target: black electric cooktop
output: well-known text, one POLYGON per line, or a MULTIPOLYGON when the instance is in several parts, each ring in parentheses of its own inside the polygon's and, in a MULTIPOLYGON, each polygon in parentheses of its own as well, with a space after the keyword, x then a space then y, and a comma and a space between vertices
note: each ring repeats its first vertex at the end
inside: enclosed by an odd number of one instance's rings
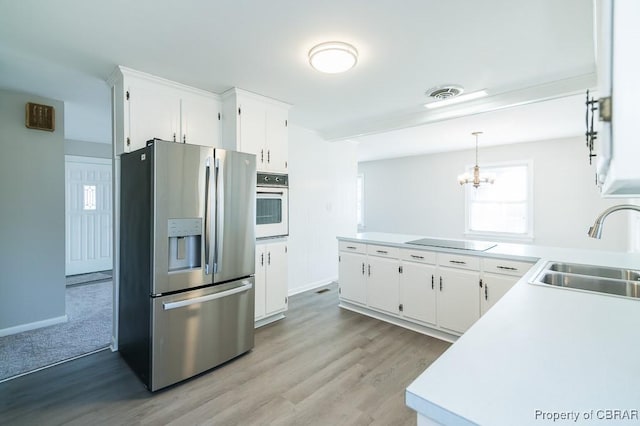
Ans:
POLYGON ((475 241, 460 241, 437 239, 423 238, 425 239, 420 239, 406 242, 406 244, 411 244, 425 246, 439 247, 444 248, 459 249, 475 251, 485 251, 494 247, 497 245, 496 243, 475 241))

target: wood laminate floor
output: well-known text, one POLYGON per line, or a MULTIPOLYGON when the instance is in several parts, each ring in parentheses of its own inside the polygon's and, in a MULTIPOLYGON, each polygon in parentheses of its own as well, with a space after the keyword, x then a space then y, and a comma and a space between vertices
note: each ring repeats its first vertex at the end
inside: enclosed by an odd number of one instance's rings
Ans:
POLYGON ((405 387, 449 347, 448 343, 339 308, 336 284, 323 293, 309 292, 290 297, 287 318, 256 330, 255 348, 249 353, 213 370, 154 394, 149 393, 116 352, 104 351, 0 384, 0 424, 21 425, 115 425, 145 424, 154 425, 193 425, 197 424, 228 425, 272 424, 277 425, 399 425, 416 423, 415 413, 404 405, 405 387))

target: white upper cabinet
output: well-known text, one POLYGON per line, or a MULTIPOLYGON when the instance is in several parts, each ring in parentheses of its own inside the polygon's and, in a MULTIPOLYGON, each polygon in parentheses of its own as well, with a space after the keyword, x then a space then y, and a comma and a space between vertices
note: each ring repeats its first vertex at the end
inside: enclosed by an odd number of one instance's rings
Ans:
POLYGON ((154 138, 179 142, 220 147, 220 132, 221 104, 218 95, 197 89, 123 67, 117 67, 109 80, 112 90, 114 125, 114 143, 117 155, 144 147, 147 141, 154 138))
POLYGON ((597 173, 603 196, 614 197, 627 197, 640 195, 640 168, 637 163, 640 153, 640 145, 637 141, 637 103, 640 98, 640 56, 637 49, 640 44, 640 26, 637 21, 640 16, 640 2, 636 0, 598 0, 597 17, 597 61, 599 108, 600 122, 596 142, 599 146, 597 154, 597 173), (609 108, 604 107, 603 101, 608 98, 609 108), (611 112, 610 119, 606 117, 607 109, 611 112))
POLYGON ((147 140, 158 138, 168 140, 175 140, 179 137, 180 129, 180 98, 175 96, 173 92, 165 90, 160 90, 145 84, 139 84, 135 86, 126 87, 129 94, 129 99, 127 99, 128 113, 124 121, 129 124, 125 128, 125 141, 124 152, 132 151, 144 147, 147 140))
POLYGON ((221 105, 219 101, 208 96, 204 96, 195 94, 185 93, 181 99, 181 141, 185 143, 216 147, 220 147, 220 139, 221 105))
POLYGON ((256 154, 258 171, 288 173, 288 111, 290 105, 243 90, 235 88, 226 92, 222 95, 223 109, 222 138, 226 148, 256 154))

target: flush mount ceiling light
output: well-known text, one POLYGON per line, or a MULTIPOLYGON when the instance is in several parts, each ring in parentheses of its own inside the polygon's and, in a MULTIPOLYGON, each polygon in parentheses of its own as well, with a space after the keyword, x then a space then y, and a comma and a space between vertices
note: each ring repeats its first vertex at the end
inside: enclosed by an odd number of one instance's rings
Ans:
POLYGON ((325 73, 339 73, 347 71, 356 65, 358 57, 357 49, 352 45, 342 42, 333 41, 319 44, 310 49, 308 55, 310 65, 318 71, 325 73))
POLYGON ((471 100, 476 99, 487 96, 486 90, 481 90, 462 95, 462 89, 457 95, 443 96, 439 97, 432 94, 428 94, 438 100, 428 103, 423 106, 430 109, 442 107, 453 104, 471 100))
POLYGON ((462 185, 470 183, 477 189, 481 183, 486 183, 493 184, 495 179, 493 175, 489 174, 483 175, 480 174, 480 170, 478 164, 478 136, 484 132, 474 132, 471 134, 475 136, 476 148, 476 160, 475 165, 473 169, 473 175, 467 172, 463 174, 458 176, 458 183, 462 185))

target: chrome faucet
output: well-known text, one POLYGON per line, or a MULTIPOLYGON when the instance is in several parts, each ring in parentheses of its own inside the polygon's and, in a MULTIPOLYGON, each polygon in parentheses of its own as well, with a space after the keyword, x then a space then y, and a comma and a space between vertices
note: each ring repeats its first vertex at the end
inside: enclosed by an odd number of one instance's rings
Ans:
POLYGON ((608 215, 616 211, 621 210, 632 210, 640 212, 640 206, 628 204, 622 204, 620 205, 612 206, 604 211, 597 217, 595 222, 593 226, 589 228, 588 234, 591 238, 595 238, 600 239, 602 232, 602 226, 605 219, 608 215))

